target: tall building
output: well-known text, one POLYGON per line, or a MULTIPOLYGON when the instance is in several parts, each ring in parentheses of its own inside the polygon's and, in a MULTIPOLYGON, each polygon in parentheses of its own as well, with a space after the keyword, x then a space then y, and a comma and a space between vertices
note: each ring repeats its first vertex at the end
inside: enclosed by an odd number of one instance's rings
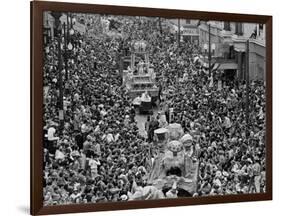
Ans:
POLYGON ((195 20, 186 19, 181 21, 183 22, 182 24, 181 39, 184 41, 189 41, 196 44, 199 44, 199 32, 197 26, 198 22, 199 21, 195 20))
POLYGON ((55 23, 54 23, 55 21, 50 12, 48 11, 47 11, 43 13, 43 40, 44 44, 47 44, 50 40, 54 39, 54 31, 55 23))
POLYGON ((203 54, 208 53, 209 41, 209 36, 211 41, 211 50, 213 62, 220 64, 219 69, 224 71, 226 77, 232 79, 236 78, 242 80, 246 78, 246 62, 247 42, 249 39, 249 76, 250 80, 265 80, 265 25, 261 24, 226 22, 210 21, 208 22, 202 22, 198 25, 199 33, 199 43, 203 54), (209 24, 210 26, 210 32, 209 29, 209 24))
POLYGON ((187 19, 168 19, 169 23, 174 27, 174 31, 177 32, 178 32, 178 28, 180 25, 180 40, 183 41, 189 41, 196 44, 199 44, 199 34, 198 25, 197 27, 198 22, 197 20, 187 19))

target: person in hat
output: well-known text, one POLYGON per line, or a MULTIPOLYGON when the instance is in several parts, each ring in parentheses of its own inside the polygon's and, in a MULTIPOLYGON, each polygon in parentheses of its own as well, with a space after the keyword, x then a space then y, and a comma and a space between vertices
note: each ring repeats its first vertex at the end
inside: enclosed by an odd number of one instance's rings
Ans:
POLYGON ((110 143, 114 141, 114 137, 112 133, 113 133, 113 132, 112 128, 109 128, 106 133, 105 135, 106 137, 105 138, 108 144, 109 143, 110 143))
POLYGON ((150 119, 151 119, 150 115, 148 115, 145 123, 145 132, 146 132, 145 136, 148 138, 149 129, 150 119))
POLYGON ((88 124, 88 122, 86 119, 82 122, 84 123, 81 125, 81 132, 83 139, 83 141, 85 141, 88 134, 90 130, 90 128, 88 124))
POLYGON ((185 153, 185 154, 190 157, 193 155, 194 150, 192 145, 193 141, 193 139, 191 135, 189 134, 185 134, 180 140, 184 147, 185 153))
POLYGON ((159 127, 161 128, 165 128, 168 124, 167 119, 166 121, 166 116, 164 112, 165 111, 161 111, 159 117, 159 127))
POLYGON ((154 129, 155 131, 158 127, 159 129, 159 123, 155 117, 156 116, 152 116, 151 119, 149 126, 148 133, 148 140, 150 143, 153 139, 154 133, 154 129))

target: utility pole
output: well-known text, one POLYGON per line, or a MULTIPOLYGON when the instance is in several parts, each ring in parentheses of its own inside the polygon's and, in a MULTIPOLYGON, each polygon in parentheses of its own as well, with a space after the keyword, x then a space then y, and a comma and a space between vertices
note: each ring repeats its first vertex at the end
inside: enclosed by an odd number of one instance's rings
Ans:
POLYGON ((69 13, 68 12, 66 13, 67 17, 67 23, 66 21, 67 29, 67 45, 69 41, 69 13))
POLYGON ((72 30, 73 26, 73 18, 71 12, 70 14, 70 27, 72 30))
POLYGON ((62 134, 64 126, 64 122, 63 107, 63 88, 62 71, 61 52, 61 32, 58 30, 62 30, 60 28, 60 18, 62 14, 59 12, 53 12, 50 14, 54 17, 55 21, 55 37, 58 43, 58 66, 59 80, 58 78, 59 86, 59 98, 58 100, 59 112, 58 114, 60 122, 60 128, 59 133, 62 134))
POLYGON ((63 85, 62 72, 62 68, 61 51, 61 40, 62 39, 58 38, 58 61, 59 79, 59 111, 60 129, 60 133, 62 133, 64 127, 64 123, 63 106, 63 85))
POLYGON ((208 26, 209 40, 209 45, 208 43, 209 47, 208 57, 209 67, 209 76, 211 76, 211 27, 210 22, 208 26))
POLYGON ((161 17, 158 18, 159 26, 160 33, 162 36, 163 31, 162 33, 162 28, 161 17))
POLYGON ((68 58, 67 43, 68 45, 67 41, 67 38, 66 27, 65 23, 63 23, 64 37, 64 55, 65 71, 65 79, 67 82, 68 78, 68 58))
POLYGON ((246 135, 248 139, 249 133, 249 104, 250 106, 249 101, 249 38, 246 43, 246 107, 245 111, 246 119, 246 135))
POLYGON ((66 15, 67 13, 66 32, 65 29, 65 22, 64 25, 64 34, 65 46, 64 45, 65 49, 64 47, 65 54, 64 58, 65 62, 65 79, 67 82, 68 78, 68 55, 67 46, 69 42, 69 14, 67 11, 66 15))
POLYGON ((178 19, 178 47, 180 47, 180 36, 181 38, 180 31, 180 19, 178 19))

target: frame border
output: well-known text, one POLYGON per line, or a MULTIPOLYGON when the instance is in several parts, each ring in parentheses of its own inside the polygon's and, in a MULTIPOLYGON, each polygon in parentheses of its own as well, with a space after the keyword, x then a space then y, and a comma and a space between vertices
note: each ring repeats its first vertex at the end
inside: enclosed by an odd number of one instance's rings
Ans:
POLYGON ((30 214, 34 215, 84 212, 103 211, 133 209, 196 205, 220 203, 242 202, 251 201, 272 200, 272 16, 262 15, 251 15, 231 13, 224 13, 200 11, 194 11, 167 9, 163 9, 135 7, 71 3, 40 1, 30 2, 30 28, 31 32, 30 43, 30 66, 31 70, 30 77, 30 89, 31 104, 30 117, 31 126, 30 131, 31 142, 30 149, 30 214), (210 196, 203 197, 151 200, 123 202, 98 203, 92 204, 76 204, 52 206, 43 206, 43 144, 42 140, 43 134, 43 78, 43 33, 43 11, 51 11, 91 13, 109 14, 116 15, 143 16, 173 18, 182 18, 206 20, 222 20, 238 22, 257 22, 266 24, 266 189, 266 193, 238 195, 210 196))

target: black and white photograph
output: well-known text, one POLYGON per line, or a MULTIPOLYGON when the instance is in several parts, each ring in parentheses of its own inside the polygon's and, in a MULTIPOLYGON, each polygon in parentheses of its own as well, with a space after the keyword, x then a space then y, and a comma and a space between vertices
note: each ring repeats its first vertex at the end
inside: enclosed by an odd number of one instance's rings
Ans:
POLYGON ((265 124, 266 118, 266 24, 206 20, 154 17, 48 11, 44 11, 43 16, 43 142, 43 202, 44 206, 90 203, 123 202, 143 200, 174 199, 188 197, 219 196, 266 193, 266 144, 265 140, 266 128, 265 124))

